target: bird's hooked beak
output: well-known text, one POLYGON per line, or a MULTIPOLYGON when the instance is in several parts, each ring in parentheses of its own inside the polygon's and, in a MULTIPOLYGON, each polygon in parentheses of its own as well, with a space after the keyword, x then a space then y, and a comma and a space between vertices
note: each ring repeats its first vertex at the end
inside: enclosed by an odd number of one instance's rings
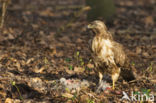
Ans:
POLYGON ((87 29, 91 29, 95 28, 95 25, 89 24, 87 27, 87 29))
POLYGON ((93 36, 95 36, 96 32, 95 27, 96 29, 96 25, 95 25, 91 23, 89 24, 85 27, 86 31, 86 34, 90 34, 91 38, 93 36))
POLYGON ((95 36, 96 32, 95 27, 96 29, 96 25, 95 25, 91 23, 86 26, 86 31, 90 33, 89 34, 92 36, 95 36))

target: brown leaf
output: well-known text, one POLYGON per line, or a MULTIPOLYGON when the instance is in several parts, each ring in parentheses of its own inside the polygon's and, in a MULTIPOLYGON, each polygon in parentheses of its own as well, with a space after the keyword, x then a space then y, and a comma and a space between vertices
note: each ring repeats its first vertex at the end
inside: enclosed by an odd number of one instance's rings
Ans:
POLYGON ((76 73, 72 70, 67 69, 69 68, 65 68, 66 72, 69 74, 73 74, 76 73))
POLYGON ((15 64, 17 68, 19 71, 23 71, 21 68, 21 64, 18 62, 15 63, 15 64))
POLYGON ((55 51, 57 52, 56 55, 57 57, 61 57, 65 55, 63 53, 65 52, 62 51, 55 51))
POLYGON ((39 68, 36 67, 36 68, 32 70, 36 73, 43 73, 43 71, 47 68, 43 67, 39 68))
POLYGON ((74 67, 74 71, 77 73, 81 73, 84 72, 84 68, 80 67, 74 67))
POLYGON ((152 16, 148 16, 144 18, 144 22, 146 26, 153 25, 154 23, 153 17, 152 16))
POLYGON ((54 16, 54 15, 51 10, 52 9, 48 8, 47 9, 40 12, 39 14, 42 16, 48 17, 49 16, 54 16))
POLYGON ((140 54, 142 51, 141 47, 136 47, 136 54, 140 54))
POLYGON ((72 94, 68 93, 63 93, 62 96, 68 98, 72 98, 74 96, 72 94))
POLYGON ((5 101, 5 103, 13 103, 13 100, 11 98, 7 98, 5 101))
POLYGON ((80 98, 80 102, 83 103, 87 103, 89 99, 88 95, 81 95, 80 98))
POLYGON ((142 55, 147 58, 151 55, 148 54, 148 52, 143 52, 142 55))
POLYGON ((7 95, 5 91, 3 90, 1 90, 0 93, 1 96, 5 98, 7 95))
POLYGON ((132 1, 127 1, 126 4, 128 6, 133 6, 134 5, 132 1))
POLYGON ((86 65, 88 66, 86 67, 90 68, 94 68, 94 65, 90 63, 86 65))
POLYGON ((79 38, 75 41, 77 41, 77 43, 82 43, 83 41, 83 40, 79 38))
POLYGON ((32 24, 33 29, 38 29, 39 27, 40 26, 36 24, 32 24))
POLYGON ((71 42, 71 40, 68 36, 64 36, 58 39, 61 41, 64 42, 71 42))
POLYGON ((34 58, 31 58, 27 60, 26 63, 26 64, 30 64, 30 62, 34 61, 34 58))
POLYGON ((73 101, 69 99, 66 103, 73 103, 73 101))

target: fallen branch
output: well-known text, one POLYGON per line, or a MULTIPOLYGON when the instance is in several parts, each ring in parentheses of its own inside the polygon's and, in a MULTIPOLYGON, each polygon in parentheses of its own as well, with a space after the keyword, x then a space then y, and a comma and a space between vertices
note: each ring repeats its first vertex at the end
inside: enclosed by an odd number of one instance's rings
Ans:
POLYGON ((2 0, 0 1, 2 4, 2 13, 1 17, 0 28, 2 28, 4 24, 5 14, 6 16, 7 7, 10 2, 10 0, 2 0))

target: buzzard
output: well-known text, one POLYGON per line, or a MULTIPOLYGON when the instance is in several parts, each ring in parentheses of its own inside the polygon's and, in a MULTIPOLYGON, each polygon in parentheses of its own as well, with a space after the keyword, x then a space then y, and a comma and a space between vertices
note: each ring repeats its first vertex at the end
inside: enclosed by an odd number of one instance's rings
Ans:
POLYGON ((98 72, 99 78, 99 84, 101 83, 103 76, 104 73, 110 74, 112 79, 113 85, 113 90, 115 87, 115 83, 118 79, 120 74, 125 80, 131 80, 135 79, 136 75, 135 73, 135 69, 129 64, 129 61, 125 53, 122 45, 113 40, 113 38, 110 32, 108 31, 106 25, 101 21, 97 20, 92 22, 86 27, 94 34, 93 40, 92 38, 89 42, 92 54, 92 56, 95 66, 95 70, 97 74, 98 72))

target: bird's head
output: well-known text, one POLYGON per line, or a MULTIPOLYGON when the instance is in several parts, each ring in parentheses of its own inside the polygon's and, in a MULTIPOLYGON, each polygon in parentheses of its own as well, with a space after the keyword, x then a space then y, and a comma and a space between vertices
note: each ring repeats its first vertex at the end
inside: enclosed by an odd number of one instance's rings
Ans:
POLYGON ((88 29, 92 31, 95 35, 99 34, 99 35, 107 32, 107 28, 105 24, 101 21, 100 20, 96 20, 92 22, 87 26, 88 29))

